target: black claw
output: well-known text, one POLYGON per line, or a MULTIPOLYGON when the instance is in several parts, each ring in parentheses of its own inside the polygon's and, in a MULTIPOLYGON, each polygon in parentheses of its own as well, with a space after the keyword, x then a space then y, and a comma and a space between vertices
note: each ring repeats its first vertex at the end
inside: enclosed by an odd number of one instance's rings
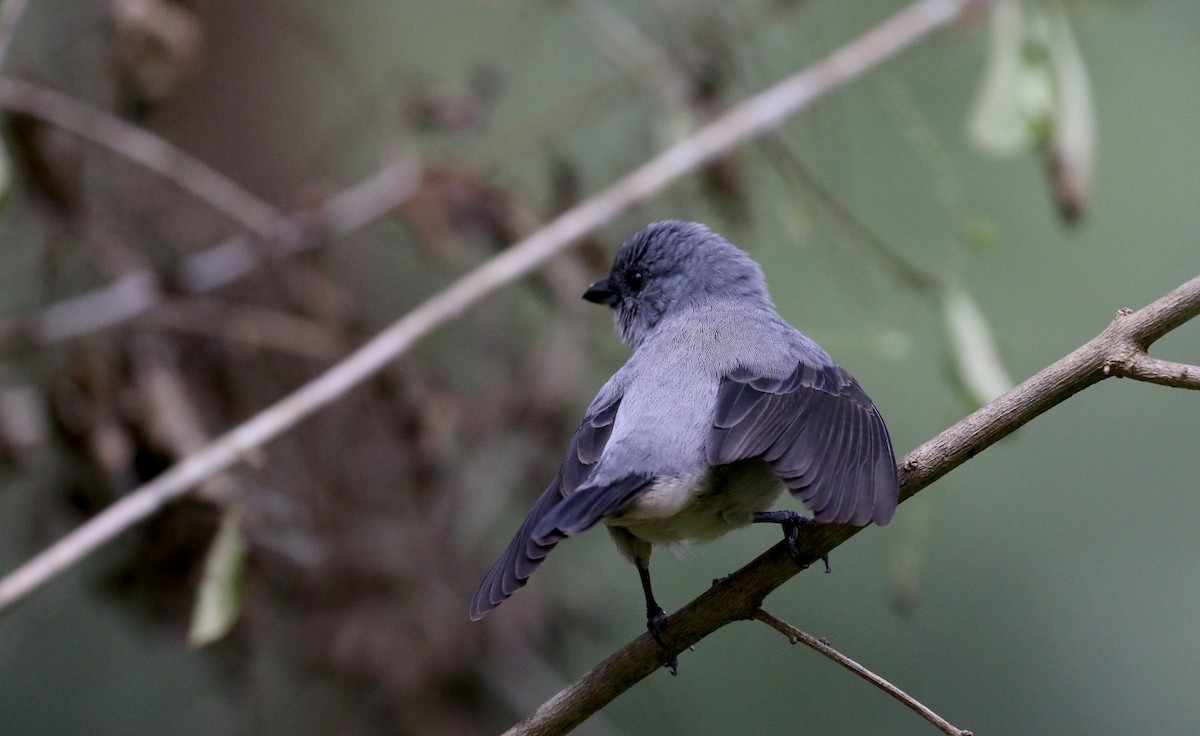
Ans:
POLYGON ((668 649, 667 645, 663 642, 661 635, 663 631, 667 628, 667 615, 661 607, 647 610, 647 628, 651 635, 661 648, 668 649))
POLYGON ((801 558, 798 544, 799 538, 799 531, 808 521, 807 517, 802 517, 798 516, 794 519, 789 520, 783 523, 784 536, 786 541, 789 554, 795 563, 802 569, 807 568, 809 564, 801 562, 801 558))
MULTIPOLYGON (((647 628, 654 641, 665 651, 671 651, 662 638, 662 632, 668 627, 667 615, 665 611, 655 600, 652 590, 647 560, 640 560, 637 566, 646 602, 647 620, 647 628)), ((673 655, 665 664, 671 671, 672 675, 677 675, 678 662, 677 657, 673 655)))
MULTIPOLYGON (((810 564, 802 560, 799 548, 799 531, 812 520, 793 511, 770 511, 768 512, 759 512, 754 515, 754 521, 758 523, 777 523, 781 525, 784 533, 784 537, 789 555, 801 570, 809 568, 810 564)), ((819 558, 824 562, 826 574, 831 571, 827 554, 819 558)))
MULTIPOLYGON (((650 634, 657 644, 665 651, 669 649, 662 639, 662 633, 667 627, 668 620, 666 612, 660 607, 648 609, 647 614, 647 628, 650 634)), ((678 660, 677 656, 672 656, 665 666, 669 668, 673 676, 678 675, 678 660)))

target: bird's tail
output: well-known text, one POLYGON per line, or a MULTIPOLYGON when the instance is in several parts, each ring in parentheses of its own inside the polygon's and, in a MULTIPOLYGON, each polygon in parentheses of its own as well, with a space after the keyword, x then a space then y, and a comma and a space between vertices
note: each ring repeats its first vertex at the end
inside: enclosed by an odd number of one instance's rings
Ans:
POLYGON ((570 536, 587 530, 603 519, 614 514, 651 483, 651 478, 643 475, 629 475, 607 486, 582 486, 564 498, 560 493, 561 481, 556 478, 539 498, 502 555, 491 567, 471 601, 470 616, 475 621, 508 598, 525 583, 557 543, 570 536))

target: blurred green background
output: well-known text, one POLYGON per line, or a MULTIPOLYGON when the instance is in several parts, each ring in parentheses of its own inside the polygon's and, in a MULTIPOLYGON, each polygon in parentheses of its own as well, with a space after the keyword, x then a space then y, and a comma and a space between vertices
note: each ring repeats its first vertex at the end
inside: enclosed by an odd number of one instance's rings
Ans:
MULTIPOLYGON (((711 169, 630 212, 538 278, 497 295, 391 368, 383 384, 304 425, 237 476, 249 507, 246 609, 232 636, 200 651, 186 648, 187 617, 217 510, 173 508, 174 521, 130 534, 0 617, 0 734, 490 733, 503 730, 644 628, 636 575, 598 531, 562 545, 525 590, 478 624, 465 621, 468 596, 554 467, 582 407, 626 355, 602 311, 569 301, 602 273, 620 240, 647 221, 667 217, 707 221, 762 262, 779 310, 857 375, 885 416, 901 455, 970 412, 938 299, 905 283, 872 243, 872 233, 908 265, 969 293, 986 318, 1008 374, 1019 382, 1101 331, 1121 306, 1140 307, 1200 272, 1200 93, 1200 4, 1076 2, 1066 6, 1092 85, 1097 136, 1094 191, 1078 224, 1061 221, 1036 153, 998 160, 971 147, 965 129, 989 51, 985 12, 908 51, 711 169)), ((283 210, 310 208, 381 166, 401 146, 426 166, 422 197, 366 228, 212 299, 304 315, 335 336, 342 352, 566 205, 608 184, 713 113, 807 65, 905 5, 900 2, 409 3, 198 0, 173 7, 203 41, 191 54, 160 53, 178 79, 162 94, 136 78, 152 62, 119 53, 135 31, 179 44, 176 20, 121 25, 120 5, 43 0, 28 7, 4 69, 113 111, 164 136, 283 210), (665 52, 687 84, 679 98, 630 70, 619 40, 665 52), (338 308, 315 308, 320 278, 338 308)), ((1199 567, 1200 396, 1132 381, 1105 381, 1055 408, 903 505, 891 527, 869 529, 835 552, 831 576, 808 571, 768 598, 767 610, 832 643, 959 726, 978 733, 1200 733, 1199 567)), ((108 281, 115 249, 163 269, 237 231, 227 220, 116 156, 42 130, 31 145, 8 118, 11 185, 0 226, 0 315, 10 319, 108 281), (59 207, 30 173, 29 147, 58 165, 71 193, 59 207)), ((83 364, 113 366, 95 405, 128 406, 122 375, 143 332, 171 340, 197 398, 213 436, 337 359, 287 356, 143 320, 72 343, 0 354, 0 390, 26 389, 47 405, 44 438, 0 468, 0 569, 7 571, 107 501, 87 495, 98 482, 117 496, 143 475, 89 467, 88 440, 71 449, 62 382, 83 364)), ((579 729, 590 734, 933 733, 928 723, 858 679, 757 623, 729 625, 681 657, 679 676, 653 674, 579 729)), ((778 540, 776 529, 747 529, 706 546, 689 559, 655 556, 656 592, 671 611, 778 540)), ((1200 326, 1191 323, 1154 346, 1161 357, 1200 364, 1200 326)))

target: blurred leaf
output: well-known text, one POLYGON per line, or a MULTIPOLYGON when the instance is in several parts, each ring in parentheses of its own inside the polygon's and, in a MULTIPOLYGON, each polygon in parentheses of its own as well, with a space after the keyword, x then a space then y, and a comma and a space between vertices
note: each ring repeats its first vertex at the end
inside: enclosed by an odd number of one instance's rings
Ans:
POLYGON ((1010 389, 1013 383, 1001 359, 989 322, 971 295, 963 287, 949 286, 942 292, 942 305, 945 328, 955 376, 975 403, 983 405, 1010 389))
POLYGON ((241 610, 244 594, 244 564, 247 545, 241 529, 241 508, 234 504, 226 510, 208 553, 196 603, 193 612, 188 636, 189 646, 201 647, 223 638, 236 622, 241 610))
POLYGON ((891 572, 889 586, 889 598, 894 610, 903 615, 911 615, 919 605, 921 579, 935 534, 935 522, 936 510, 942 499, 941 487, 934 487, 915 503, 905 505, 904 514, 897 518, 898 533, 891 560, 891 572))
POLYGON ((168 99, 197 74, 202 62, 204 31, 200 18, 181 3, 164 0, 112 0, 110 7, 116 38, 115 60, 117 76, 127 97, 126 103, 136 109, 130 112, 145 113, 147 107, 168 99))
POLYGON ((1028 151, 1041 152, 1047 159, 1047 172, 1057 205, 1064 218, 1073 222, 1082 214, 1090 194, 1094 164, 1095 124, 1088 73, 1062 2, 1024 3, 1012 0, 993 5, 991 20, 991 50, 983 84, 968 125, 971 140, 979 149, 998 156, 1009 156, 1028 151))
POLYGON ((29 193, 63 219, 70 221, 79 211, 81 197, 82 167, 81 151, 78 141, 34 116, 19 112, 7 112, 2 117, 5 139, 3 189, 6 198, 14 176, 29 193))
POLYGON ((999 242, 999 229, 997 223, 989 217, 978 213, 971 213, 968 217, 965 229, 965 239, 968 246, 981 250, 993 247, 999 242))
POLYGON ((12 174, 6 147, 0 145, 0 209, 4 208, 9 202, 12 189, 12 174))
POLYGON ((1068 221, 1074 221, 1082 214, 1089 198, 1094 167, 1095 125, 1090 83, 1085 64, 1062 6, 1058 5, 1051 11, 1048 44, 1052 65, 1056 73, 1058 97, 1057 113, 1049 154, 1049 174, 1059 210, 1068 221))
POLYGON ((1045 15, 1036 9, 1027 11, 1021 3, 1014 1, 995 3, 991 17, 991 47, 983 84, 969 122, 970 140, 983 151, 999 156, 1011 156, 1042 145, 1048 138, 1054 116, 1055 96, 1055 81, 1045 43, 1045 15))

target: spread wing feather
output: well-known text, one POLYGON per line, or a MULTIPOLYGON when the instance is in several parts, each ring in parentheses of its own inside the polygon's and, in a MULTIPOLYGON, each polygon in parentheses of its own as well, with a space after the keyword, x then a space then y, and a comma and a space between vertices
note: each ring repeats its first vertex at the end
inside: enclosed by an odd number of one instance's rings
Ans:
POLYGON ((706 449, 710 465, 719 465, 752 458, 765 459, 791 492, 811 510, 818 521, 864 525, 873 521, 881 526, 891 520, 897 502, 898 488, 894 456, 887 430, 875 406, 854 379, 835 363, 818 365, 802 360, 787 378, 765 378, 746 368, 738 368, 722 380, 706 449))

